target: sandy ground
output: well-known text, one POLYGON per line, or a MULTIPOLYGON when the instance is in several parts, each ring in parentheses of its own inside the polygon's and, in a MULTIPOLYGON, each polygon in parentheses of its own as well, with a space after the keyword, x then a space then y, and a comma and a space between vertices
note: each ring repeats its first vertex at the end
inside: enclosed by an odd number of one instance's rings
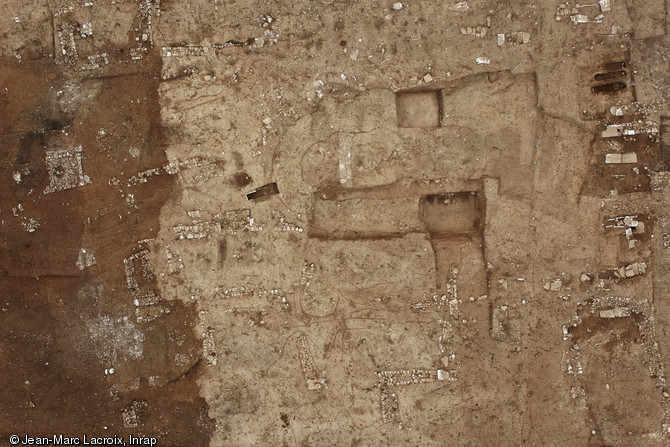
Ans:
POLYGON ((6 0, 0 19, 0 317, 0 445, 9 445, 10 436, 147 436, 164 446, 483 446, 663 446, 670 442, 670 397, 664 366, 670 353, 670 195, 670 72, 665 1, 602 0, 591 5, 542 1, 436 2, 99 0, 26 2, 6 0))

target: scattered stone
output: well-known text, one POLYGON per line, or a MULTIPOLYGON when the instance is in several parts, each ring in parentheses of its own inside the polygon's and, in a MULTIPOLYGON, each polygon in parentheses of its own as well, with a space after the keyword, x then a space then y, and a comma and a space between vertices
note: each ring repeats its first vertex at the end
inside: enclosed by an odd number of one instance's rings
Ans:
POLYGON ((614 275, 618 278, 622 279, 625 278, 629 278, 640 275, 644 274, 646 269, 646 263, 642 262, 638 263, 636 262, 620 268, 614 270, 614 275))
POLYGON ((96 260, 94 250, 90 249, 86 249, 82 248, 79 253, 78 260, 76 264, 79 269, 83 270, 96 264, 96 260))
POLYGON ((82 147, 78 146, 72 150, 54 150, 46 152, 46 158, 45 162, 49 176, 49 185, 45 188, 44 193, 48 194, 86 185, 91 183, 91 179, 83 173, 82 162, 82 147))
POLYGON ((560 279, 556 279, 549 282, 548 282, 544 285, 544 289, 549 291, 560 291, 560 290, 562 286, 562 280, 560 279))
POLYGON ((478 26, 474 27, 468 26, 469 27, 464 27, 460 29, 461 34, 465 35, 469 35, 473 36, 477 38, 482 38, 486 36, 487 32, 488 32, 487 27, 483 26, 478 26))
POLYGON ((515 44, 526 44, 530 42, 530 33, 524 32, 513 32, 511 33, 507 33, 503 34, 501 33, 497 35, 498 45, 500 46, 507 42, 515 44))
POLYGON ((148 403, 145 401, 134 401, 131 405, 123 410, 122 409, 123 423, 124 428, 136 428, 143 423, 143 415, 147 412, 148 408, 148 403))
POLYGON ((615 106, 611 106, 609 110, 610 114, 614 116, 623 116, 624 114, 624 108, 620 106, 619 107, 615 106))
POLYGON ((587 15, 581 14, 572 14, 570 17, 573 23, 577 24, 580 23, 588 23, 589 19, 587 15))
POLYGON ((616 318, 627 317, 631 315, 630 309, 625 307, 616 307, 613 309, 601 310, 599 313, 600 318, 616 318))

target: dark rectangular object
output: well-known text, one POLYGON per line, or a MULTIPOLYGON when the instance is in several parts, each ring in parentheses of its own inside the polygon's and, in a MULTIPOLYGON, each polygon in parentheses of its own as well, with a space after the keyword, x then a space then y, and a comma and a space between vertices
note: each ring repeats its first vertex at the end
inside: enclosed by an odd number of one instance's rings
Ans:
POLYGON ((664 172, 670 170, 670 117, 661 117, 660 128, 660 144, 661 168, 664 172))
POLYGON ((264 185, 251 192, 246 194, 248 200, 256 200, 265 197, 274 195, 279 194, 279 191, 276 182, 264 185))
POLYGON ((592 92, 597 94, 608 93, 614 93, 622 90, 627 87, 625 83, 621 82, 617 82, 613 83, 609 83, 592 87, 592 92))
POLYGON ((228 245, 226 239, 223 239, 219 241, 219 253, 218 261, 220 266, 221 266, 225 263, 226 257, 227 259, 228 245))
POLYGON ((621 71, 616 71, 604 73, 597 73, 593 78, 597 81, 607 81, 626 77, 627 74, 625 70, 619 70, 621 71))
POLYGON ((619 62, 612 62, 604 64, 603 68, 607 71, 612 71, 616 70, 625 69, 626 68, 626 64, 623 60, 619 62))

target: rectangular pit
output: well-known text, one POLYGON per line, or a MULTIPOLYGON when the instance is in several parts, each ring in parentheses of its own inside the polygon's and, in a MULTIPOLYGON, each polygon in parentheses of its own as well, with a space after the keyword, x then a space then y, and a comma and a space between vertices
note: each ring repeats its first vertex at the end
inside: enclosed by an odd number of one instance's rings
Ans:
POLYGON ((420 205, 420 214, 427 227, 429 232, 432 236, 439 235, 481 234, 483 229, 483 207, 479 195, 473 192, 463 192, 459 193, 438 195, 429 195, 422 198, 420 205))
POLYGON ((396 96, 396 105, 398 124, 399 127, 410 128, 431 128, 440 127, 440 111, 441 95, 440 91, 420 91, 416 92, 399 92, 396 96))

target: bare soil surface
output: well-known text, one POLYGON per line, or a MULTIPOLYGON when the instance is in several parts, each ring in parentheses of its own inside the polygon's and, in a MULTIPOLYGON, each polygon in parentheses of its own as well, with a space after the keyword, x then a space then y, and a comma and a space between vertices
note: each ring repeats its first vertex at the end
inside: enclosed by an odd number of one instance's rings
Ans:
POLYGON ((670 353, 670 194, 670 78, 667 1, 602 0, 585 5, 544 1, 327 2, 212 0, 51 0, 35 3, 7 0, 0 15, 0 390, 0 445, 15 445, 12 437, 114 437, 155 439, 158 446, 521 446, 665 446, 670 442, 670 392, 664 367, 670 353))

